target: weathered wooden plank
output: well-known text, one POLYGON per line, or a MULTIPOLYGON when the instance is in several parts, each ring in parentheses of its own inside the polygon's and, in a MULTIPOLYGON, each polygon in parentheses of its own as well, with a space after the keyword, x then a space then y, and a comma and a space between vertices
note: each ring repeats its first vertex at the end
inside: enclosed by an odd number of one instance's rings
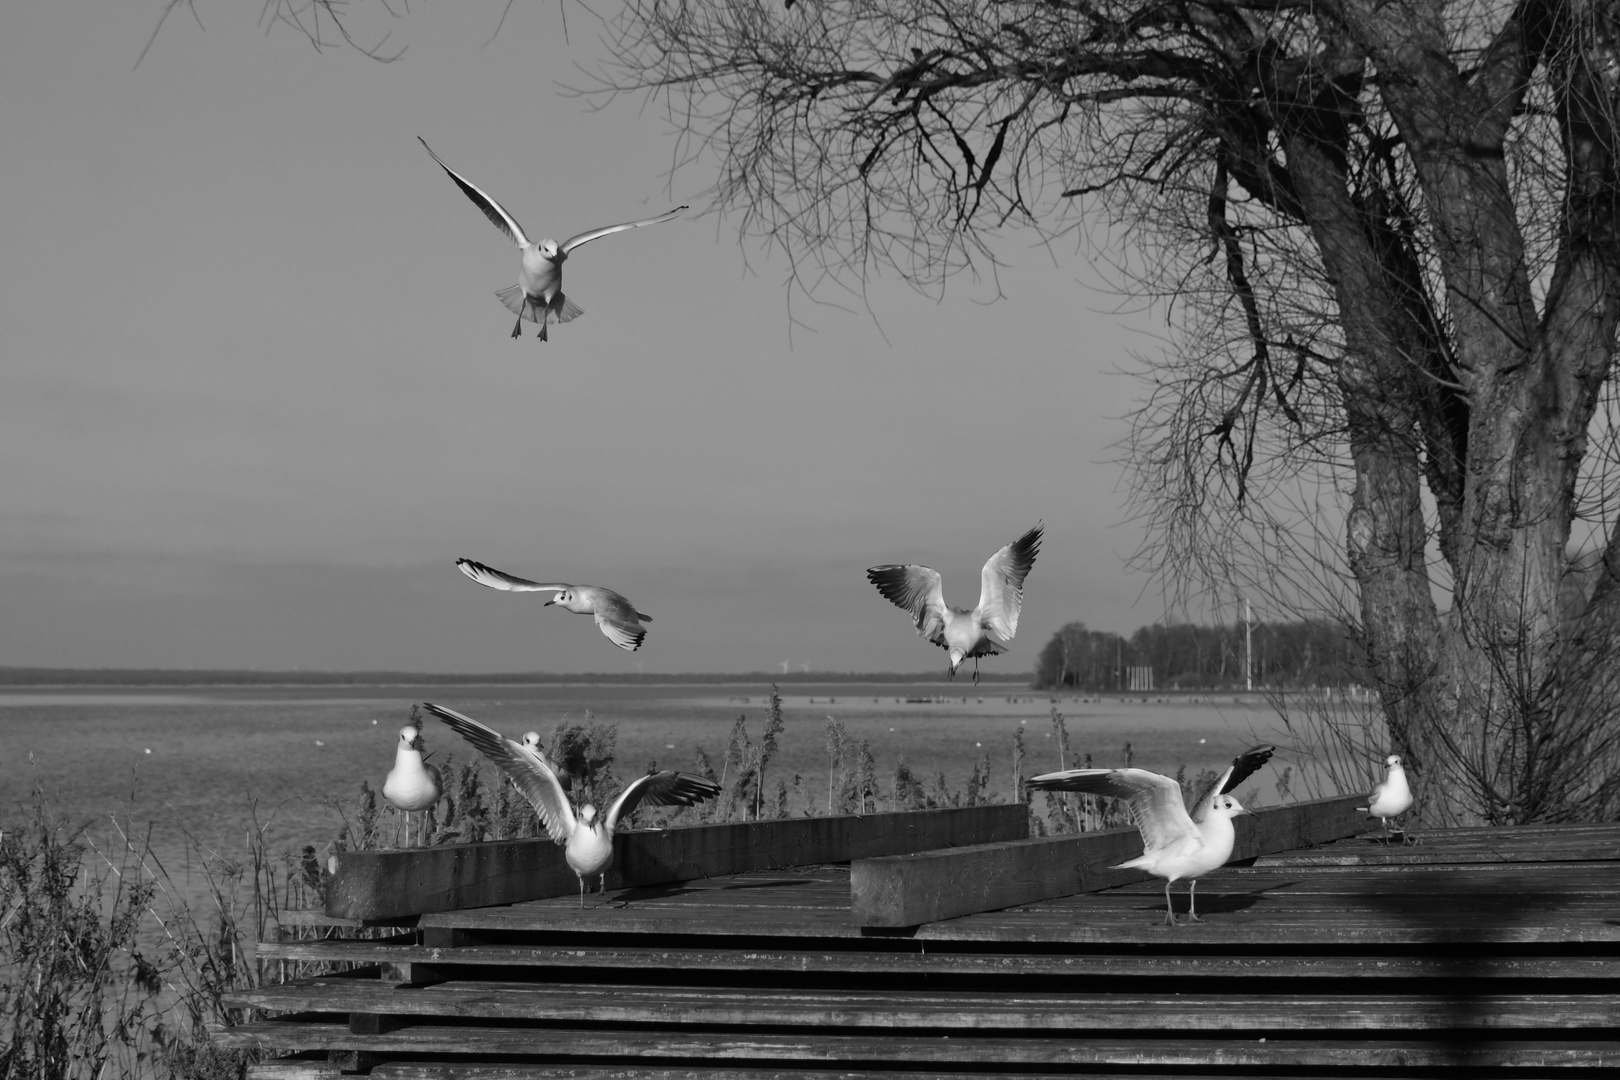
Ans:
POLYGON ((278 1059, 249 1065, 246 1072, 246 1080, 338 1080, 341 1074, 339 1066, 324 1056, 307 1055, 302 1057, 278 1059))
POLYGON ((923 951, 669 948, 656 946, 536 946, 472 945, 447 949, 353 941, 263 943, 260 958, 310 962, 564 969, 624 969, 637 971, 720 971, 870 975, 923 975, 974 978, 1072 977, 1090 979, 1115 977, 1333 979, 1444 979, 1461 977, 1488 979, 1581 979, 1620 978, 1620 958, 1545 956, 1484 955, 1456 958, 1398 952, 1354 955, 1155 954, 951 953, 936 948, 923 951))
MULTIPOLYGON (((612 887, 645 886, 759 869, 838 862, 917 850, 994 842, 1027 836, 1027 810, 1020 803, 916 812, 781 820, 624 832, 618 837, 615 866, 607 878, 612 887)), ((546 839, 455 845, 399 851, 339 851, 325 911, 328 917, 372 920, 578 894, 578 879, 564 862, 562 849, 546 839)))
POLYGON ((1611 1029, 1620 1025, 1620 995, 1470 993, 1335 995, 1221 993, 1215 1009, 1205 995, 1023 992, 1007 987, 992 993, 882 990, 689 987, 583 983, 447 982, 419 989, 337 977, 230 991, 222 996, 226 1007, 260 1009, 272 1013, 349 1012, 353 1034, 380 1035, 401 1027, 403 1016, 617 1024, 698 1024, 747 1026, 1016 1031, 1334 1032, 1367 1031, 1611 1029))
POLYGON ((918 1036, 895 1033, 722 1033, 661 1028, 648 1031, 540 1027, 519 1028, 419 1025, 372 1037, 351 1035, 346 1025, 269 1021, 210 1030, 215 1044, 227 1048, 362 1049, 378 1053, 476 1054, 481 1058, 524 1055, 558 1061, 572 1058, 742 1062, 891 1063, 915 1070, 929 1066, 1116 1065, 1228 1068, 1455 1069, 1462 1075, 1481 1068, 1538 1068, 1611 1065, 1620 1060, 1620 1042, 1611 1038, 1559 1041, 1470 1039, 1465 1040, 1359 1039, 1168 1039, 1114 1036, 1078 1037, 1070 1033, 1049 1037, 918 1036))
MULTIPOLYGON (((623 1066, 536 1064, 471 1064, 449 1061, 430 1062, 412 1061, 377 1064, 367 1075, 373 1080, 567 1080, 894 1080, 897 1074, 891 1070, 796 1068, 705 1066, 698 1068, 661 1066, 650 1064, 623 1066)), ((932 1070, 925 1080, 1004 1080, 1006 1073, 969 1072, 932 1070)), ((1256 1075, 1238 1075, 1227 1072, 1215 1075, 1176 1073, 1181 1080, 1260 1080, 1256 1075)), ((1020 1070, 1017 1076, 1029 1080, 1056 1080, 1060 1077, 1073 1078, 1072 1071, 1020 1070)), ((1086 1080, 1142 1080, 1142 1073, 1086 1072, 1086 1080)), ((1269 1074, 1264 1080, 1307 1080, 1300 1075, 1284 1076, 1269 1074)), ((1382 1080, 1405 1080, 1385 1076, 1382 1080)))
MULTIPOLYGON (((1134 828, 858 860, 851 865, 851 917, 858 926, 906 927, 1083 892, 1105 889, 1149 878, 1144 871, 1114 869, 1114 865, 1142 854, 1140 834, 1134 828)), ((1264 809, 1237 819, 1233 861, 1249 859, 1270 852, 1319 844, 1361 832, 1366 818, 1354 808, 1364 798, 1348 796, 1264 809)))

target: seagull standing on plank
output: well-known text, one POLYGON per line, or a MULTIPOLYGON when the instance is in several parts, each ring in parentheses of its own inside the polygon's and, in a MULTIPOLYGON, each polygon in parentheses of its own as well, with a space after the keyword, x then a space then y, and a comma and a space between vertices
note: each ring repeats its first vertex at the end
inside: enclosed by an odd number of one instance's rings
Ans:
MULTIPOLYGON (((1382 820, 1386 846, 1390 842, 1389 819, 1400 815, 1411 807, 1413 799, 1400 756, 1391 754, 1386 758, 1387 770, 1386 778, 1374 787, 1369 797, 1369 805, 1358 809, 1382 820)), ((1403 843, 1410 843, 1410 837, 1403 831, 1403 843)))
POLYGON ((565 845, 565 858, 580 880, 580 905, 583 909, 587 876, 599 875, 599 892, 605 892, 605 875, 613 860, 613 839, 619 822, 641 805, 690 805, 716 796, 721 787, 703 777, 667 770, 647 774, 631 782, 613 801, 600 818, 594 805, 584 804, 576 815, 556 774, 539 754, 465 715, 426 702, 422 707, 451 726, 515 782, 537 812, 552 841, 565 845))
POLYGON ((1079 769, 1040 775, 1028 782, 1031 789, 1081 792, 1124 800, 1144 842, 1144 855, 1113 867, 1117 869, 1141 869, 1165 879, 1166 924, 1176 925, 1170 885, 1183 878, 1190 879, 1188 922, 1202 921, 1195 911, 1196 880, 1230 860, 1235 842, 1234 816, 1250 813, 1227 793, 1268 759, 1275 748, 1260 746, 1242 754, 1194 808, 1198 816, 1188 815, 1179 784, 1174 779, 1142 769, 1079 769))
POLYGON ((535 243, 529 240, 518 223, 497 201, 450 168, 419 136, 424 148, 480 210, 520 248, 521 258, 518 284, 497 291, 497 297, 518 316, 511 337, 521 336, 521 323, 526 318, 540 323, 539 340, 547 340, 547 317, 564 324, 585 312, 562 293, 562 265, 574 249, 600 237, 670 220, 690 207, 683 205, 656 217, 592 229, 564 240, 561 244, 549 237, 535 243))
POLYGON ((437 766, 425 764, 420 730, 414 724, 400 728, 395 764, 386 777, 382 791, 385 799, 404 813, 406 826, 406 846, 410 846, 411 813, 429 810, 443 795, 442 776, 437 766))
POLYGON ((968 658, 975 659, 974 682, 979 680, 978 657, 1003 654, 1016 633, 1021 608, 1023 583, 1037 556, 1043 533, 1043 524, 1038 524, 1018 539, 996 552, 982 567, 981 598, 972 610, 946 606, 943 596, 941 574, 928 567, 915 564, 887 564, 869 568, 867 576, 885 598, 912 614, 918 634, 947 650, 950 658, 949 677, 953 679, 958 667, 968 658))
POLYGON ((587 585, 576 586, 563 583, 539 583, 505 573, 473 560, 463 558, 457 560, 456 566, 472 580, 489 587, 507 591, 535 591, 556 593, 544 606, 558 605, 571 612, 591 614, 604 635, 618 647, 627 651, 636 651, 643 641, 646 631, 641 622, 650 622, 652 617, 640 612, 623 596, 606 588, 587 585))

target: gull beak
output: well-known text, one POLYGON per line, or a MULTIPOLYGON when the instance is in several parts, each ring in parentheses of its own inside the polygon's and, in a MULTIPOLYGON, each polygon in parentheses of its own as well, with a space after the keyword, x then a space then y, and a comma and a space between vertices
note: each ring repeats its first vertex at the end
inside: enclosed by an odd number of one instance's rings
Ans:
POLYGON ((544 602, 543 606, 551 606, 556 603, 555 598, 548 600, 544 602))

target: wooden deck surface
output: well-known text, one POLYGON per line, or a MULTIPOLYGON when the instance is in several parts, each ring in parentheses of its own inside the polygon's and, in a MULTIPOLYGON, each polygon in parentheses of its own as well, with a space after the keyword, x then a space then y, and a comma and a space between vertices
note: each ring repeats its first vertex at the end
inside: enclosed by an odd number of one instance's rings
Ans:
MULTIPOLYGON (((1164 891, 1156 880, 898 929, 862 926, 852 913, 849 864, 760 871, 610 891, 579 909, 577 896, 422 915, 415 926, 383 941, 264 942, 263 958, 342 961, 378 966, 231 995, 230 1004, 276 1017, 218 1031, 219 1042, 303 1055, 258 1068, 256 1077, 333 1076, 342 1065, 387 1080, 495 1080, 545 1076, 805 1080, 889 1075, 955 1077, 1146 1074, 1172 1076, 1501 1076, 1620 1064, 1620 825, 1419 832, 1416 845, 1387 847, 1366 837, 1269 855, 1213 873, 1198 888, 1200 924, 1164 925, 1164 891)), ((1186 912, 1185 885, 1174 889, 1177 912, 1186 912)))

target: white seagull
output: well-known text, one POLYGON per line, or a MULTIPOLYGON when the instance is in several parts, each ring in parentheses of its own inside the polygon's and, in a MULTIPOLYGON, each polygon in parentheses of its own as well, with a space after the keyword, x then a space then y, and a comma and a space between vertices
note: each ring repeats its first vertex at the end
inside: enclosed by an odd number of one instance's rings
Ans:
POLYGON ((576 815, 558 778, 541 756, 465 715, 425 702, 422 707, 455 729, 516 783, 538 814, 552 840, 565 846, 565 858, 580 880, 580 904, 583 908, 587 876, 599 875, 599 891, 605 892, 605 875, 613 860, 613 839, 619 822, 641 805, 690 805, 718 795, 721 787, 703 777, 667 770, 647 774, 634 780, 614 799, 600 819, 594 805, 584 804, 576 815))
POLYGON ((1197 817, 1188 814, 1179 785, 1174 779, 1142 769, 1082 769, 1057 772, 1035 777, 1029 783, 1030 789, 1076 791, 1124 800, 1144 841, 1144 855, 1113 867, 1139 869, 1165 879, 1166 923, 1176 925, 1170 885, 1183 878, 1190 879, 1188 921, 1202 921, 1195 913, 1196 880, 1230 860, 1236 838, 1232 820, 1236 815, 1250 813, 1226 792, 1270 757, 1272 747, 1257 747, 1240 756, 1214 786, 1211 794, 1198 800, 1197 817))
POLYGON ((979 679, 977 658, 1007 652, 1007 643, 1015 636, 1021 608, 1023 583, 1038 553, 1044 524, 1038 524, 1018 539, 996 552, 982 567, 981 598, 973 610, 950 607, 944 603, 941 574, 929 567, 913 564, 887 564, 868 568, 867 576, 885 598, 912 614, 918 633, 948 651, 950 659, 949 677, 953 678, 960 664, 967 658, 975 659, 974 682, 979 679))
MULTIPOLYGON (((1411 807, 1413 799, 1400 756, 1392 754, 1386 758, 1387 770, 1386 778, 1374 787, 1369 796, 1369 805, 1358 809, 1382 820, 1386 845, 1390 840, 1389 819, 1400 815, 1411 807)), ((1403 831, 1403 843, 1410 843, 1410 836, 1403 831)))
POLYGON ((547 316, 562 324, 584 314, 582 309, 562 293, 562 265, 574 249, 600 237, 670 220, 690 207, 682 205, 659 216, 592 229, 573 236, 560 243, 548 237, 536 243, 529 240, 516 220, 493 198, 450 168, 419 136, 424 148, 480 210, 520 248, 521 258, 518 284, 497 291, 497 296, 518 318, 512 333, 513 338, 519 338, 523 319, 540 322, 539 340, 547 340, 547 316))
POLYGON ((638 611, 624 596, 606 588, 588 585, 575 586, 564 583, 540 583, 508 574, 473 560, 462 558, 455 563, 466 576, 483 585, 500 590, 522 592, 535 591, 556 593, 544 606, 556 605, 575 613, 591 614, 604 635, 619 648, 630 651, 638 649, 647 633, 641 622, 651 622, 651 616, 638 611))
POLYGON ((400 729, 394 767, 387 774, 382 791, 384 798, 405 814, 406 832, 406 846, 410 846, 411 814, 429 809, 439 800, 443 793, 442 776, 437 766, 424 764, 422 735, 416 725, 408 725, 400 729))

